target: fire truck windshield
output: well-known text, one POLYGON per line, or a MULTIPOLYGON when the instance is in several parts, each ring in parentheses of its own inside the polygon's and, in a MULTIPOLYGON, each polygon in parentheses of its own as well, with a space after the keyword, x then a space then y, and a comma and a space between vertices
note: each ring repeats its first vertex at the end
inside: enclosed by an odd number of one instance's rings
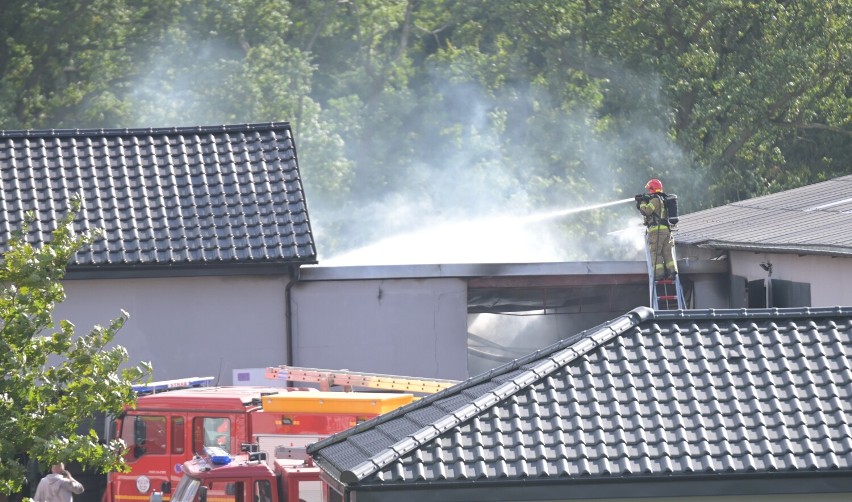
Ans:
POLYGON ((188 475, 182 477, 177 486, 174 493, 170 498, 171 502, 192 502, 196 495, 201 484, 199 480, 188 475))

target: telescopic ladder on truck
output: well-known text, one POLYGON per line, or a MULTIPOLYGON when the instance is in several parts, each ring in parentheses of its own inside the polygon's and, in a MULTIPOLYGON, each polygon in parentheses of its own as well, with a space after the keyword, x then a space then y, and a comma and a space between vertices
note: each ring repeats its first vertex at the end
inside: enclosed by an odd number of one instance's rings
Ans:
POLYGON ((327 391, 333 386, 341 386, 347 391, 351 391, 355 387, 402 391, 414 393, 433 394, 457 384, 459 381, 433 379, 417 377, 401 376, 359 372, 353 372, 346 370, 332 370, 289 366, 268 367, 265 374, 267 379, 291 381, 295 382, 316 383, 320 385, 320 390, 327 391))
MULTIPOLYGON (((655 310, 681 310, 685 309, 685 303, 680 280, 680 274, 676 274, 672 277, 661 279, 655 279, 654 267, 649 246, 646 239, 645 247, 649 278, 650 297, 651 307, 655 310)), ((676 264, 677 260, 674 246, 672 246, 672 257, 676 264)))

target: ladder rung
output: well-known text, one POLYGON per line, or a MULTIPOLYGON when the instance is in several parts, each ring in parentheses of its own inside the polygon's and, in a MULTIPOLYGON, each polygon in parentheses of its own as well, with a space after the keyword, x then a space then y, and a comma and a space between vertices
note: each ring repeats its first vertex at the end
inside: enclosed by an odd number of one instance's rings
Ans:
POLYGON ((675 296, 658 296, 658 299, 663 300, 675 300, 678 298, 675 296))

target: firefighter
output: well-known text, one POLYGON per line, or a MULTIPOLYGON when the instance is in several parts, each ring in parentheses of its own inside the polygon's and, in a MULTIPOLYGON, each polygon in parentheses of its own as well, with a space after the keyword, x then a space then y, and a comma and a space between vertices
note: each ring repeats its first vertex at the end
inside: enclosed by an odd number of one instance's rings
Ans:
POLYGON ((665 205, 665 196, 662 183, 657 179, 651 179, 645 186, 647 193, 635 196, 638 209, 644 217, 644 223, 646 227, 646 239, 654 271, 655 281, 677 275, 677 266, 673 256, 673 247, 674 243, 665 205))

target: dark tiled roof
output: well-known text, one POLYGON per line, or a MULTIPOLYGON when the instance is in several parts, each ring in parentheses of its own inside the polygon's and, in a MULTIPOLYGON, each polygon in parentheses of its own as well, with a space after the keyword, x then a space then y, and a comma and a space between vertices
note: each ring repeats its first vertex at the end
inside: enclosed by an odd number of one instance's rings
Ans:
POLYGON ((792 252, 802 254, 852 255, 852 175, 769 195, 755 198, 681 216, 676 237, 677 243, 722 249, 738 249, 760 251, 792 252))
POLYGON ((161 129, 0 131, 0 166, 2 170, 0 193, 0 246, 4 247, 12 231, 20 228, 25 211, 36 211, 37 221, 29 236, 33 242, 48 242, 57 220, 69 211, 69 198, 81 193, 84 206, 76 221, 78 229, 104 228, 106 237, 77 254, 72 266, 136 266, 159 265, 316 263, 316 254, 291 129, 287 122, 230 126, 161 129))
MULTIPOLYGON (((560 484, 580 487, 585 483, 615 483, 640 480, 733 480, 745 477, 812 474, 852 476, 852 308, 774 309, 723 311, 653 311, 642 307, 610 322, 310 446, 309 453, 330 477, 352 489, 379 492, 384 488, 468 489, 524 486, 526 495, 514 494, 515 500, 535 500, 538 494, 530 487, 560 484)), ((670 483, 660 494, 683 487, 670 483)), ((498 492, 486 497, 501 500, 498 492)))

